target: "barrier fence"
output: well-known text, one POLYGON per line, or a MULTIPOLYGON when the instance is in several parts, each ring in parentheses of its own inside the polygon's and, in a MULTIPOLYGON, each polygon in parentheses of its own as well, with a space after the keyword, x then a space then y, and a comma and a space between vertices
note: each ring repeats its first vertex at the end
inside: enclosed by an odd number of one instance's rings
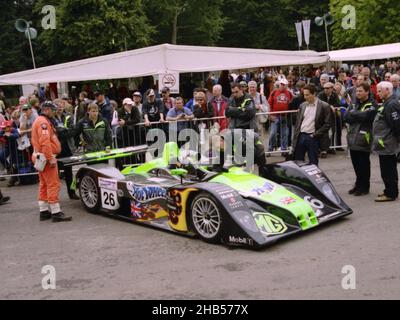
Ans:
MULTIPOLYGON (((195 143, 203 144, 214 135, 228 128, 228 120, 224 117, 210 118, 161 122, 153 122, 148 126, 144 123, 124 127, 117 126, 112 128, 113 138, 113 148, 120 148, 147 144, 151 145, 159 140, 160 133, 164 133, 165 142, 176 141, 180 147, 188 140, 179 141, 179 134, 190 132, 196 133, 190 137, 191 141, 194 135, 198 137, 195 143), (146 141, 148 137, 153 137, 152 141, 146 141)), ((256 120, 258 133, 266 151, 266 155, 270 157, 275 154, 288 155, 292 150, 292 143, 297 114, 297 111, 278 112, 258 113, 256 120)), ((22 144, 21 137, 7 136, 0 134, 0 179, 3 180, 7 177, 18 177, 23 185, 37 182, 36 172, 31 161, 32 153, 32 146, 23 149, 26 138, 22 144)), ((345 136, 342 132, 344 127, 341 114, 335 113, 335 119, 331 122, 330 138, 324 141, 325 145, 321 145, 321 150, 338 149, 347 147, 342 141, 345 136)), ((117 160, 118 167, 134 164, 140 164, 145 162, 145 155, 141 154, 117 160)))

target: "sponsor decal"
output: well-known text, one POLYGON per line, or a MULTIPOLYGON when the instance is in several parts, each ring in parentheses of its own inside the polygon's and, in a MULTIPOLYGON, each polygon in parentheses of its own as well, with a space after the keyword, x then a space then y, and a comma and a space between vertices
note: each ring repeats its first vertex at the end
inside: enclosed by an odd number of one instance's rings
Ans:
POLYGON ((296 199, 295 199, 291 197, 286 197, 280 200, 281 205, 282 204, 285 205, 289 205, 296 202, 296 199))
POLYGON ((232 236, 229 236, 229 242, 233 244, 244 245, 253 245, 253 240, 249 238, 244 238, 232 236))
POLYGON ((253 215, 257 226, 261 232, 262 233, 267 236, 279 235, 285 233, 288 229, 288 228, 282 219, 278 217, 272 215, 268 213, 264 213, 256 212, 253 215))
POLYGON ((235 194, 232 192, 229 193, 220 195, 221 199, 223 200, 232 199, 230 198, 235 198, 235 194))
POLYGON ((132 183, 127 183, 127 187, 128 191, 132 198, 139 202, 146 202, 151 200, 160 199, 165 199, 167 196, 167 192, 165 188, 154 186, 136 186, 132 183))
POLYGON ((118 190, 118 185, 116 180, 107 179, 103 178, 99 178, 98 180, 99 186, 101 189, 104 189, 116 191, 118 190))
POLYGON ((310 196, 305 196, 304 199, 304 201, 310 205, 314 210, 317 218, 321 216, 323 213, 322 209, 326 208, 325 207, 324 203, 321 201, 310 196))
POLYGON ((233 210, 234 210, 244 207, 244 205, 240 199, 232 198, 230 198, 230 200, 228 202, 229 207, 233 210))
POLYGON ((321 184, 327 182, 327 180, 323 175, 322 171, 316 166, 314 165, 312 165, 304 168, 305 172, 310 176, 314 177, 316 181, 316 183, 321 184))
POLYGON ((275 191, 276 187, 273 183, 267 182, 261 187, 255 188, 250 191, 250 193, 254 196, 261 196, 264 194, 270 194, 275 191))

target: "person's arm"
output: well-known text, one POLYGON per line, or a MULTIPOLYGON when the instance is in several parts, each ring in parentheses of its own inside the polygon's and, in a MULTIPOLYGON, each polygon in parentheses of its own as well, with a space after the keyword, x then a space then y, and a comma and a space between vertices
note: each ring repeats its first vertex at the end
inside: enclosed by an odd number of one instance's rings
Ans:
POLYGON ((245 110, 239 110, 241 111, 238 117, 238 118, 243 120, 248 121, 252 119, 256 116, 256 109, 254 103, 255 102, 251 99, 252 100, 248 101, 245 107, 245 110))
POLYGON ((178 116, 174 117, 173 113, 174 109, 170 109, 172 110, 169 110, 168 115, 167 113, 166 121, 176 121, 180 119, 181 119, 182 114, 178 116))
POLYGON ((322 137, 329 132, 329 131, 331 127, 331 114, 330 107, 325 105, 322 105, 323 110, 322 114, 324 123, 323 124, 321 128, 315 132, 314 136, 317 138, 321 138, 322 137))
POLYGON ((400 105, 397 103, 391 103, 391 105, 385 111, 385 117, 386 121, 390 126, 392 129, 395 135, 396 136, 400 138, 400 105))
POLYGON ((105 126, 105 142, 106 149, 107 147, 111 148, 112 146, 112 133, 109 124, 108 125, 107 121, 104 121, 106 125, 105 126))

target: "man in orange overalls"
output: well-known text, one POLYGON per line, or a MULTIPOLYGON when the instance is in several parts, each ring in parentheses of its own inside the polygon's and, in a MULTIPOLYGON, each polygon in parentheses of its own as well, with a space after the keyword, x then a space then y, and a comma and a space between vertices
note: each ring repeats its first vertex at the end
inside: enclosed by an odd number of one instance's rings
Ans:
POLYGON ((55 115, 57 107, 53 102, 47 101, 42 106, 42 113, 35 121, 32 128, 32 144, 34 148, 34 152, 33 161, 36 162, 36 154, 40 153, 44 155, 47 161, 46 165, 43 171, 39 173, 40 184, 39 187, 39 198, 40 220, 41 221, 52 219, 53 222, 58 222, 71 221, 72 217, 66 217, 61 211, 59 200, 59 194, 61 185, 58 173, 57 162, 56 155, 61 152, 61 145, 57 137, 56 132, 51 120, 55 115))

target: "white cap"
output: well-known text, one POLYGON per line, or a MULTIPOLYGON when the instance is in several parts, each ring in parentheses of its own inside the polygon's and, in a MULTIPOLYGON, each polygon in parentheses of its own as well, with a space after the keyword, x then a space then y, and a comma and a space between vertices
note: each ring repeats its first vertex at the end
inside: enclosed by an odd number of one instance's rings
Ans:
POLYGON ((142 94, 138 91, 137 91, 133 93, 133 96, 138 96, 142 97, 142 94))
POLYGON ((127 98, 123 100, 123 105, 134 105, 134 102, 131 100, 133 99, 127 98))
POLYGON ((148 92, 147 96, 155 96, 155 93, 153 89, 152 89, 148 92))
POLYGON ((282 79, 278 82, 281 84, 288 85, 289 84, 287 80, 286 79, 282 79))

